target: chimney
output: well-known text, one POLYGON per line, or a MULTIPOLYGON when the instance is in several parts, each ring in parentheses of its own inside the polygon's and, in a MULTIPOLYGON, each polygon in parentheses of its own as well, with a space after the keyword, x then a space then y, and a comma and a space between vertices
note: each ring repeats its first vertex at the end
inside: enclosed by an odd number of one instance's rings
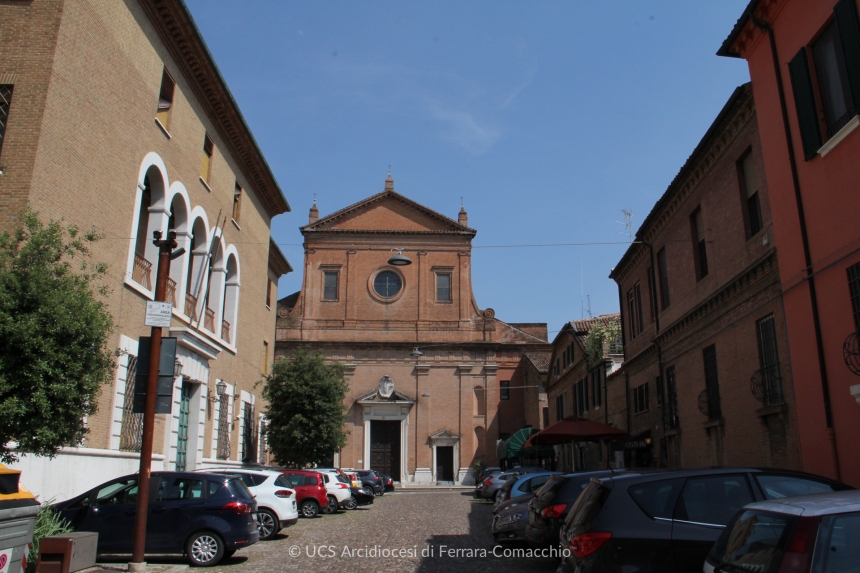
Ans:
POLYGON ((461 204, 461 208, 458 215, 458 224, 468 228, 468 217, 465 208, 461 204))
POLYGON ((309 224, 312 224, 318 221, 319 217, 319 212, 315 200, 309 212, 309 224))

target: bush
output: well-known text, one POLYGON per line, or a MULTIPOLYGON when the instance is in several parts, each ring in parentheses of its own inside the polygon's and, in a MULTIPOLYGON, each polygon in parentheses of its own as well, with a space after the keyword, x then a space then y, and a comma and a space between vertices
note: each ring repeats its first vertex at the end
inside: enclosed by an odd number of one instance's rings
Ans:
POLYGON ((39 553, 40 542, 43 538, 58 535, 69 533, 72 531, 71 525, 65 520, 61 518, 59 513, 50 507, 54 500, 52 499, 42 504, 36 518, 32 545, 27 560, 27 564, 26 573, 34 573, 36 569, 36 565, 39 553))

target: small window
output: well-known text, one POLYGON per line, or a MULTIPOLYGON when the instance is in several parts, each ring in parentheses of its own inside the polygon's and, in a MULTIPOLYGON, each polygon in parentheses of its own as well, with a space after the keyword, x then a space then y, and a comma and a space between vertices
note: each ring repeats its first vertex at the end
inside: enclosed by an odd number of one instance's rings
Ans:
POLYGON ((268 342, 264 340, 263 344, 261 360, 261 371, 262 375, 268 375, 268 342))
POLYGON ((649 410, 649 393, 648 384, 645 383, 633 389, 633 398, 632 396, 634 414, 639 414, 649 410))
POLYGON ((273 280, 269 280, 267 284, 266 295, 266 306, 271 308, 272 295, 275 290, 275 284, 273 280))
POLYGON ((339 273, 336 271, 326 271, 324 274, 324 287, 323 300, 330 301, 338 301, 338 285, 339 273))
POLYGON ((451 302, 451 274, 447 273, 438 273, 436 276, 436 300, 442 302, 451 302))
POLYGON ((294 487, 292 482, 288 478, 286 475, 282 474, 275 479, 274 486, 281 487, 290 488, 294 487))
POLYGON ((561 421, 564 417, 564 398, 563 394, 556 397, 556 421, 561 421))
POLYGON ((710 420, 715 420, 722 417, 718 379, 717 360, 715 345, 711 345, 703 349, 703 357, 705 376, 708 416, 710 420))
POLYGON ((547 428, 550 424, 549 417, 549 407, 544 407, 542 411, 543 421, 543 428, 547 428))
POLYGON ((636 314, 634 293, 632 289, 627 292, 627 305, 629 329, 631 339, 637 337, 638 331, 636 321, 637 312, 636 314))
POLYGON ((758 180, 752 153, 750 150, 739 163, 739 169, 741 174, 742 199, 745 212, 745 221, 747 236, 748 240, 762 230, 763 224, 758 190, 759 190, 758 180))
POLYGON ((510 381, 500 381, 500 400, 510 400, 510 381))
POLYGON ((628 494, 646 515, 653 518, 671 519, 677 495, 684 483, 684 478, 669 479, 632 485, 628 489, 628 494))
POLYGON ((204 485, 203 480, 184 478, 163 478, 159 487, 156 498, 157 501, 179 501, 191 499, 199 499, 203 497, 204 485))
POLYGON ((237 224, 240 220, 242 198, 243 194, 243 190, 237 181, 234 188, 234 193, 232 209, 232 218, 237 224))
POLYGON ((165 129, 169 129, 170 125, 171 112, 173 104, 175 88, 175 83, 165 68, 163 71, 156 116, 158 120, 165 129))
POLYGON ((746 480, 742 475, 718 475, 716 476, 694 477, 687 480, 677 504, 674 515, 675 519, 701 524, 727 525, 734 515, 745 505, 754 501, 746 480))
POLYGON ((634 301, 636 310, 636 314, 638 330, 637 334, 643 332, 644 328, 643 315, 641 293, 641 285, 638 281, 634 286, 634 301))
POLYGON ((832 21, 812 45, 812 51, 821 102, 823 107, 827 137, 831 137, 843 127, 854 114, 842 49, 840 44, 836 21, 832 21))
POLYGON ((6 128, 8 121, 9 111, 13 89, 13 85, 0 85, 0 153, 2 150, 6 128))
POLYGON ((701 280, 708 275, 708 265, 705 232, 701 208, 697 208, 690 217, 693 241, 695 266, 697 280, 701 280))
POLYGON ((592 400, 592 404, 594 408, 598 408, 601 406, 602 398, 602 394, 600 386, 601 378, 600 369, 596 369, 591 372, 592 400))
POLYGON ((664 246, 657 254, 657 259, 660 293, 661 310, 666 310, 670 305, 667 259, 666 251, 664 246))
POLYGON ((200 178, 208 184, 210 180, 211 172, 212 160, 214 152, 214 145, 207 133, 204 137, 204 141, 202 159, 200 178))

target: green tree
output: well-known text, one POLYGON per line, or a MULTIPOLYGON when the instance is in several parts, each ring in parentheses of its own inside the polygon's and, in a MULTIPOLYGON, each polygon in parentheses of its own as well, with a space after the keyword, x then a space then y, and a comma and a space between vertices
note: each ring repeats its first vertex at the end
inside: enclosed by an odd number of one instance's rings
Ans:
POLYGON ((115 357, 108 347, 108 341, 113 329, 113 320, 103 300, 107 287, 98 286, 106 271, 106 265, 90 263, 89 245, 100 237, 94 233, 82 234, 73 226, 64 226, 61 221, 51 221, 44 226, 35 212, 28 210, 22 213, 16 231, 0 233, 0 386, 0 463, 16 462, 21 452, 53 457, 61 447, 81 445, 87 431, 83 418, 96 412, 100 386, 111 381, 115 357))
POLYGON ((344 399, 349 388, 344 376, 345 367, 337 363, 327 363, 320 351, 314 354, 300 347, 293 358, 276 360, 271 375, 266 377, 262 396, 268 403, 266 432, 267 444, 277 463, 283 466, 304 467, 314 464, 329 463, 333 454, 346 444, 346 435, 343 428, 346 414, 344 399))
POLYGON ((614 345, 620 352, 621 342, 621 325, 619 319, 613 319, 606 324, 599 322, 593 326, 586 336, 585 341, 586 358, 589 363, 595 362, 604 358, 605 354, 608 350, 608 345, 614 345))

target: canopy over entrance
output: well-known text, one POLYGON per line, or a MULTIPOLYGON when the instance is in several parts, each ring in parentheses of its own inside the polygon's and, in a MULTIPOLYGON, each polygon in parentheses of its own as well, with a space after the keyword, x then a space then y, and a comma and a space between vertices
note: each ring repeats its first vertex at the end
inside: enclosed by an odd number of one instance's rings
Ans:
POLYGON ((626 431, 604 424, 580 417, 571 416, 553 424, 541 431, 530 435, 523 447, 543 445, 553 445, 572 442, 582 441, 617 440, 622 441, 627 439, 629 435, 626 431))

